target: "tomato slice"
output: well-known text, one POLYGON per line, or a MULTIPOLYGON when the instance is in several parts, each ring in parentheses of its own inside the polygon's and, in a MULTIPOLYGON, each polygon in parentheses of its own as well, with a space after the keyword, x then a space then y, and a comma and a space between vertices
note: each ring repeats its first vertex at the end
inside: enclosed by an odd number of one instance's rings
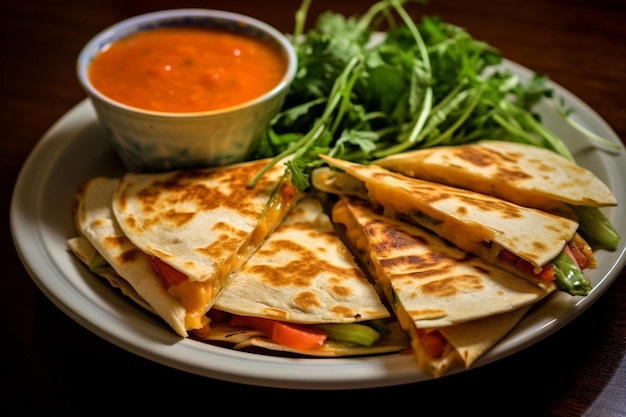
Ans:
POLYGON ((321 347, 327 338, 327 334, 320 330, 304 325, 282 322, 270 319, 245 316, 235 316, 230 319, 230 325, 235 326, 246 326, 254 328, 263 332, 272 340, 278 344, 300 350, 309 350, 321 347))
POLYGON ((166 289, 183 281, 189 280, 188 279, 187 275, 179 271, 161 260, 158 257, 152 256, 150 258, 150 263, 153 270, 159 277, 163 283, 163 284, 166 289))
POLYGON ((426 354, 430 358, 440 358, 443 354, 444 349, 447 342, 443 335, 438 331, 426 331, 422 329, 417 329, 417 333, 420 339, 422 345, 426 354))
POLYGON ((537 274, 534 270, 534 266, 529 262, 520 258, 520 257, 505 249, 502 249, 498 254, 499 257, 509 262, 513 263, 516 267, 522 271, 536 275, 540 278, 547 281, 553 281, 556 279, 554 270, 550 264, 547 264, 542 267, 542 271, 537 274))

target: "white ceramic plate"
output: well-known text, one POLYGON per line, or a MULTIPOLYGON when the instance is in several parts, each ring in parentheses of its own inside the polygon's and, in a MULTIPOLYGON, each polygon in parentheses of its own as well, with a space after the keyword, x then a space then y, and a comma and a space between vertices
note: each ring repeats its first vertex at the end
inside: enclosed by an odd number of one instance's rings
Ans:
MULTIPOLYGON (((35 283, 59 308, 86 328, 103 338, 131 352, 156 362, 185 371, 213 378, 262 386, 307 389, 367 388, 396 385, 427 380, 432 378, 418 369, 412 356, 399 354, 362 358, 318 359, 295 359, 235 351, 187 339, 182 340, 163 323, 138 307, 102 279, 92 274, 67 250, 66 240, 75 234, 71 217, 72 200, 79 184, 97 175, 120 176, 125 172, 98 122, 90 102, 85 100, 72 109, 52 127, 33 150, 19 176, 11 204, 10 221, 14 242, 24 264, 35 283)), ((575 297, 559 292, 546 299, 505 338, 472 366, 477 367, 496 361, 528 347, 551 334, 578 316, 608 289, 626 263, 626 219, 622 214, 626 205, 626 154, 618 137, 595 112, 566 90, 553 84, 556 95, 564 98, 567 106, 574 109, 576 121, 592 131, 621 145, 622 151, 617 155, 594 149, 582 135, 573 130, 547 105, 542 104, 539 109, 547 126, 564 139, 579 163, 597 174, 615 193, 620 206, 605 211, 623 238, 618 249, 612 252, 600 251, 596 252, 599 268, 588 273, 595 287, 587 297, 575 297)), ((506 67, 526 78, 532 72, 511 62, 505 62, 506 67)))

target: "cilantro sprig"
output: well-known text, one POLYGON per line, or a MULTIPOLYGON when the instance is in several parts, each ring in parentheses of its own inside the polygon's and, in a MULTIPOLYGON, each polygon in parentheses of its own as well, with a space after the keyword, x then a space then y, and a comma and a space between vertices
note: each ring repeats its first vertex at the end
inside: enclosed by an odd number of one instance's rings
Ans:
MULTIPOLYGON (((347 17, 331 11, 323 13, 308 32, 303 33, 311 0, 304 0, 296 14, 295 30, 290 38, 296 49, 299 67, 280 113, 275 116, 260 141, 254 158, 274 158, 265 170, 258 172, 249 185, 253 187, 269 168, 289 156, 287 165, 293 183, 301 191, 310 187, 310 172, 324 163, 317 155, 325 154, 355 162, 367 163, 378 158, 410 150, 445 145, 458 145, 486 139, 520 142, 549 149, 573 161, 573 157, 561 139, 542 125, 540 117, 532 108, 542 100, 554 101, 547 77, 536 74, 526 82, 504 68, 500 52, 489 44, 475 39, 464 29, 435 17, 425 16, 417 23, 404 6, 410 2, 423 3, 427 0, 381 0, 360 16, 347 17), (384 31, 384 37, 374 35, 384 31)), ((554 104, 558 112, 569 124, 605 150, 619 151, 619 147, 576 124, 562 104, 554 104)), ((594 209, 594 221, 610 224, 600 211, 594 209)))

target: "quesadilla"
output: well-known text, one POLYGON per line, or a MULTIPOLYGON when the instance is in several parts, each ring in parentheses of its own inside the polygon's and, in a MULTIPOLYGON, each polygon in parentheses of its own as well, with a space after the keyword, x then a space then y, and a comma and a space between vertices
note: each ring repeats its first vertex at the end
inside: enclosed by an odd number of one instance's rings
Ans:
POLYGON ((331 193, 359 195, 383 207, 387 216, 400 216, 406 220, 422 226, 448 240, 467 252, 475 254, 489 263, 508 270, 544 288, 554 283, 571 294, 585 295, 591 290, 591 283, 582 272, 582 268, 596 266, 591 248, 577 233, 578 223, 572 219, 525 207, 494 197, 442 184, 411 178, 388 170, 377 165, 364 165, 320 155, 328 164, 346 172, 342 173, 327 167, 318 168, 313 173, 313 185, 320 190, 331 193))
POLYGON ((79 223, 85 234, 68 240, 71 251, 95 273, 102 276, 138 304, 163 319, 181 336, 230 344, 239 349, 254 347, 276 351, 299 353, 311 356, 347 356, 394 352, 407 348, 408 344, 406 336, 397 323, 385 323, 391 315, 372 286, 334 232, 328 216, 324 213, 319 202, 308 198, 299 203, 242 269, 231 273, 229 283, 204 317, 201 328, 188 328, 187 312, 184 302, 168 291, 150 256, 136 247, 123 233, 112 213, 111 206, 112 197, 120 180, 100 177, 90 181, 82 188, 78 202, 79 223), (262 330, 236 324, 247 323, 244 317, 258 317, 268 322, 297 323, 288 329, 303 337, 315 332, 325 340, 314 349, 302 347, 306 340, 300 340, 296 347, 273 340, 262 330), (330 323, 362 323, 358 329, 352 328, 352 332, 365 332, 366 337, 374 337, 369 343, 353 344, 333 336, 332 328, 327 332, 312 326, 330 323))
POLYGON ((551 292, 554 288, 543 290, 527 281, 491 265, 451 244, 430 231, 401 220, 385 216, 370 203, 358 198, 342 196, 332 209, 332 220, 344 229, 348 245, 367 268, 376 282, 380 284, 402 327, 410 337, 413 350, 419 367, 437 377, 458 365, 468 368, 512 329, 532 306, 551 292))
MULTIPOLYGON (((199 329, 209 324, 206 313, 236 271, 282 220, 300 196, 285 175, 285 165, 275 165, 253 189, 246 186, 250 178, 270 160, 260 160, 224 167, 150 174, 130 173, 119 179, 96 178, 87 183, 77 196, 76 228, 85 237, 117 272, 134 287, 144 282, 141 276, 155 274, 161 280, 160 291, 151 285, 145 290, 153 292, 150 304, 169 324, 175 321, 174 329, 183 336, 190 330, 199 329), (165 313, 172 315, 172 298, 183 310, 182 324, 179 309, 175 317, 163 317, 165 313), (170 297, 164 297, 163 288, 170 297), (150 268, 145 268, 146 261, 150 268)), ((145 299, 148 295, 136 290, 145 299)))
POLYGON ((501 198, 523 206, 532 207, 547 211, 559 210, 562 203, 580 206, 597 207, 615 206, 618 202, 610 189, 593 173, 550 150, 526 144, 501 141, 487 140, 459 146, 443 146, 407 152, 386 157, 372 162, 393 171, 412 177, 450 185, 501 198))
POLYGON ((237 315, 261 317, 302 324, 345 323, 384 318, 388 318, 390 314, 363 272, 354 262, 352 256, 336 234, 328 216, 317 199, 309 197, 299 202, 276 229, 235 275, 224 292, 215 301, 214 308, 237 315))
POLYGON ((220 322, 212 322, 212 331, 206 336, 208 340, 223 340, 220 335, 226 323, 228 332, 235 333, 241 327, 263 328, 257 326, 259 317, 263 325, 294 325, 298 331, 322 333, 322 337, 313 346, 306 346, 303 340, 285 341, 267 334, 253 336, 235 345, 236 350, 252 346, 313 356, 342 356, 392 352, 404 349, 408 346, 405 335, 399 327, 390 326, 378 337, 372 322, 384 327, 391 315, 373 286, 336 233, 319 200, 308 196, 298 203, 265 242, 248 260, 236 274, 215 302, 212 308, 236 316, 220 322), (335 331, 367 332, 375 337, 372 341, 365 343, 350 343, 335 331), (347 324, 359 324, 359 326, 342 326, 347 324))

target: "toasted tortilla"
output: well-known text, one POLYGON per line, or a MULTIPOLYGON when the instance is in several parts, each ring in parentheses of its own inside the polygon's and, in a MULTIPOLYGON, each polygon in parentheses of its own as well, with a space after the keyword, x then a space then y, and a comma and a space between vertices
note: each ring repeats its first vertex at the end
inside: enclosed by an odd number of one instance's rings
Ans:
POLYGON ((533 305, 522 307, 511 312, 506 313, 460 324, 446 327, 439 328, 438 330, 454 348, 457 352, 466 368, 468 368, 478 359, 486 353, 515 327, 526 315, 533 305))
POLYGON ((520 143, 486 140, 475 143, 458 146, 443 146, 407 152, 389 156, 373 162, 377 165, 412 177, 454 186, 497 197, 523 206, 532 207, 548 211, 559 210, 561 203, 584 206, 600 207, 617 205, 617 200, 608 187, 592 172, 547 149, 520 143))
POLYGON ((76 197, 75 225, 80 235, 68 240, 68 246, 76 256, 89 267, 97 252, 109 263, 93 271, 104 277, 115 287, 119 288, 128 296, 141 306, 161 317, 180 336, 187 338, 186 311, 180 301, 170 295, 150 266, 149 257, 141 251, 126 237, 116 221, 111 208, 112 196, 119 182, 119 179, 97 177, 84 184, 76 197))
POLYGON ((260 317, 301 324, 340 323, 356 322, 390 317, 390 313, 383 304, 377 292, 336 233, 330 220, 319 201, 313 198, 305 198, 296 205, 277 228, 234 276, 227 287, 215 302, 214 308, 238 315, 260 317))
POLYGON ((249 242, 250 237, 263 219, 264 211, 285 171, 284 164, 276 164, 252 189, 246 185, 270 160, 260 160, 223 167, 205 169, 143 174, 129 173, 122 178, 112 200, 114 215, 125 234, 136 246, 146 253, 157 257, 188 276, 191 281, 215 280, 220 275, 226 275, 237 267, 233 257, 246 243, 257 248, 289 210, 282 210, 277 218, 268 219, 255 242, 249 242))
POLYGON ((508 265, 496 256, 503 247, 539 269, 561 253, 565 245, 572 239, 578 228, 578 223, 572 219, 521 206, 495 197, 437 183, 408 177, 402 174, 395 173, 376 165, 363 165, 321 155, 330 165, 345 170, 348 176, 361 182, 365 190, 344 189, 339 178, 346 175, 323 167, 313 175, 313 185, 322 191, 340 194, 355 194, 361 196, 365 193, 370 200, 384 207, 387 215, 399 215, 411 222, 421 225, 453 243, 467 252, 475 254, 490 263, 505 268, 542 286, 546 283, 530 274, 524 274, 512 265, 508 265))
POLYGON ((382 287, 385 295, 394 308, 401 325, 410 337, 418 365, 424 370, 439 377, 455 366, 461 364, 468 367, 508 333, 531 306, 552 292, 555 288, 544 290, 457 248, 430 231, 398 219, 387 217, 372 204, 357 198, 341 196, 333 208, 333 220, 344 228, 349 245, 367 267, 374 278, 382 287), (418 332, 439 331, 448 342, 443 354, 436 358, 430 358, 418 332))
POLYGON ((252 189, 247 186, 249 182, 270 160, 266 159, 222 167, 148 174, 129 173, 122 177, 112 199, 113 214, 125 236, 142 252, 163 262, 188 278, 167 290, 183 302, 187 312, 187 328, 203 328, 204 317, 220 293, 229 282, 232 276, 282 220, 300 196, 286 176, 286 166, 281 163, 274 165, 252 189))

